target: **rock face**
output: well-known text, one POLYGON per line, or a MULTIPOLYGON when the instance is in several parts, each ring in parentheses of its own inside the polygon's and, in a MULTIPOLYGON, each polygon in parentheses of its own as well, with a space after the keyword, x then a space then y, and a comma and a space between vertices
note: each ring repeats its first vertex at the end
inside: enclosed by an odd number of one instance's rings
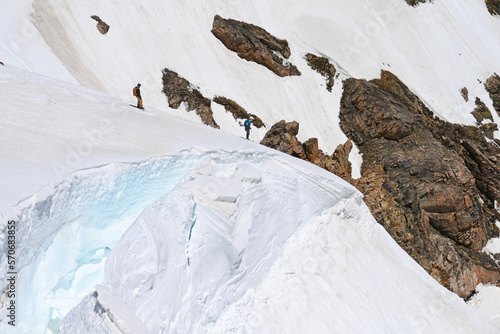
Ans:
POLYGON ((478 98, 477 97, 475 101, 476 107, 472 113, 476 120, 478 125, 480 125, 483 121, 483 120, 487 119, 493 122, 493 118, 490 111, 486 105, 478 98))
POLYGON ((493 15, 498 15, 500 12, 500 0, 485 0, 488 11, 493 15))
POLYGON ((185 79, 181 77, 175 72, 168 69, 164 69, 162 78, 164 87, 163 91, 166 95, 168 99, 170 107, 177 109, 183 101, 186 103, 188 112, 189 111, 195 110, 196 114, 200 116, 204 124, 211 126, 215 128, 219 128, 213 117, 213 113, 211 107, 211 100, 205 97, 185 79))
POLYGON ((420 3, 424 3, 428 0, 405 0, 409 5, 414 6, 418 5, 420 3))
POLYGON ((224 19, 218 15, 216 15, 213 22, 212 33, 229 49, 237 53, 240 58, 255 62, 266 67, 281 77, 296 75, 301 75, 297 68, 286 60, 290 57, 291 53, 286 40, 281 40, 273 36, 263 29, 257 26, 243 22, 230 19, 224 19))
POLYGON ((326 79, 327 83, 327 90, 331 92, 334 84, 334 79, 336 72, 334 65, 330 63, 328 59, 324 57, 320 57, 310 53, 309 52, 306 56, 307 63, 310 67, 322 75, 326 79))
POLYGON ((468 102, 469 98, 468 96, 469 92, 468 94, 468 89, 465 87, 463 87, 460 92, 461 92, 462 97, 464 98, 465 102, 468 102))
POLYGON ((269 147, 315 164, 343 178, 349 182, 355 183, 351 176, 352 172, 352 167, 349 159, 349 154, 352 148, 352 142, 348 140, 344 145, 339 145, 331 156, 326 155, 319 147, 317 138, 310 138, 302 144, 296 137, 299 131, 299 125, 296 121, 288 122, 282 120, 272 126, 260 143, 262 145, 269 147))
POLYGON ((109 30, 110 26, 100 19, 99 16, 94 15, 90 17, 97 21, 97 28, 102 34, 106 34, 109 30))
POLYGON ((244 120, 249 119, 252 123, 252 125, 258 128, 265 126, 262 120, 258 116, 249 113, 237 103, 230 99, 223 97, 218 96, 214 97, 213 101, 224 106, 227 112, 230 112, 236 120, 241 119, 239 120, 244 120))
POLYGON ((362 177, 358 180, 357 187, 365 196, 365 200, 375 218, 410 255, 444 286, 464 298, 471 294, 478 283, 496 283, 500 281, 500 268, 493 260, 481 251, 488 239, 499 235, 494 222, 500 218, 493 204, 500 199, 500 150, 485 141, 479 129, 446 123, 434 117, 421 101, 392 73, 383 71, 380 79, 370 81, 351 79, 345 81, 340 114, 341 126, 345 134, 355 142, 363 155, 362 177))
POLYGON ((285 122, 285 120, 281 120, 281 121, 273 125, 261 141, 260 144, 269 147, 296 157, 301 159, 306 160, 306 153, 302 144, 296 137, 298 133, 299 129, 299 123, 295 121, 291 122, 285 122))
POLYGON ((499 116, 500 116, 500 77, 496 74, 495 74, 488 79, 485 84, 485 87, 489 94, 493 102, 493 106, 499 116))

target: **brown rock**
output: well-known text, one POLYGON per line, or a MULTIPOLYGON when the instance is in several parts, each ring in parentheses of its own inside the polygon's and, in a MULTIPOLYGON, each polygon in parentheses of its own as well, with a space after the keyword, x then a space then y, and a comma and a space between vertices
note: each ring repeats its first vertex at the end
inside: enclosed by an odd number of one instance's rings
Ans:
POLYGON ((99 16, 94 15, 90 17, 97 21, 97 28, 101 34, 106 34, 109 30, 110 26, 100 19, 99 16))
POLYGON ((263 139, 261 140, 260 144, 277 150, 288 154, 301 159, 306 160, 306 154, 302 145, 295 136, 297 136, 299 124, 295 121, 286 123, 288 122, 282 120, 271 127, 267 132, 263 139))
POLYGON ((198 114, 202 120, 204 124, 211 126, 215 128, 219 128, 213 117, 213 113, 211 107, 211 99, 206 98, 185 79, 181 77, 175 72, 168 69, 164 69, 162 78, 163 82, 163 91, 166 95, 168 99, 170 107, 177 109, 182 102, 186 102, 188 111, 195 110, 196 114, 198 114))
POLYGON ((334 84, 334 79, 336 72, 334 65, 330 63, 328 59, 324 57, 320 57, 310 53, 306 54, 306 58, 308 65, 322 75, 326 79, 327 83, 327 90, 331 92, 334 84))
POLYGON ((313 163, 318 159, 320 151, 319 149, 318 140, 317 138, 310 138, 302 144, 304 151, 306 155, 306 160, 313 163))
POLYGON ((488 79, 487 80, 485 84, 485 87, 489 94, 493 102, 493 106, 499 116, 500 116, 500 77, 496 74, 495 74, 488 79))
POLYGON ((353 146, 352 142, 349 140, 343 145, 339 145, 331 156, 326 155, 319 147, 317 138, 310 138, 302 144, 296 137, 299 130, 299 123, 295 122, 286 122, 283 120, 272 126, 260 143, 263 145, 291 155, 310 162, 333 173, 354 184, 357 182, 352 179, 352 167, 348 157, 353 146))
POLYGON ((239 119, 244 120, 249 119, 252 123, 252 125, 258 128, 265 126, 262 120, 257 116, 253 114, 247 113, 247 111, 234 101, 230 99, 223 97, 217 96, 213 98, 213 101, 225 107, 226 111, 230 112, 236 120, 239 119))
POLYGON ((466 102, 468 102, 469 99, 468 94, 468 89, 465 87, 464 86, 461 90, 461 94, 465 101, 466 102))
POLYGON ((468 297, 479 283, 495 283, 500 280, 500 267, 487 256, 481 256, 480 251, 488 239, 499 234, 494 224, 499 215, 494 208, 494 202, 498 200, 500 173, 499 166, 487 156, 497 156, 500 151, 497 147, 486 142, 478 128, 447 123, 435 118, 415 94, 390 72, 383 71, 380 79, 370 81, 351 79, 345 80, 340 113, 341 127, 348 137, 355 141, 363 156, 362 175, 356 185, 365 196, 365 201, 375 217, 404 249, 434 277, 451 290, 463 297, 468 297))
POLYGON ((500 11, 500 0, 485 0, 486 5, 489 12, 493 15, 499 15, 500 11))
POLYGON ((0 62, 0 65, 4 66, 4 63, 2 62, 0 62))
POLYGON ((493 122, 493 118, 490 111, 486 105, 478 98, 476 96, 475 105, 476 103, 476 108, 470 113, 474 116, 476 120, 478 125, 480 125, 483 121, 483 120, 487 119, 493 122))
POLYGON ((212 32, 228 49, 237 53, 240 58, 255 62, 268 68, 280 77, 296 75, 301 75, 297 68, 286 60, 291 55, 287 40, 281 40, 273 36, 263 29, 257 26, 243 22, 230 19, 225 19, 216 14, 213 23, 212 32))
POLYGON ((428 0, 405 0, 409 5, 414 6, 418 5, 420 3, 424 3, 428 0))
POLYGON ((464 139, 462 144, 469 154, 470 160, 467 160, 468 166, 475 178, 478 187, 487 197, 491 202, 500 201, 500 167, 497 161, 490 159, 478 149, 474 143, 469 139, 464 139))
POLYGON ((352 165, 349 159, 349 155, 352 149, 353 145, 351 141, 347 140, 345 144, 338 145, 333 154, 330 156, 325 156, 321 150, 319 160, 316 164, 321 167, 333 173, 342 178, 351 184, 355 184, 356 180, 352 179, 352 165))

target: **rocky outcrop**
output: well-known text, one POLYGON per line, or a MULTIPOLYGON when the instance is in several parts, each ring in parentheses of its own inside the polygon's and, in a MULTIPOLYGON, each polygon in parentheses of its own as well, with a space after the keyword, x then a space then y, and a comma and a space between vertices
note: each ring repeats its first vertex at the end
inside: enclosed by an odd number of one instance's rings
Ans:
POLYGON ((469 93, 467 88, 465 87, 463 87, 460 92, 461 92, 462 97, 464 98, 465 102, 468 102, 469 98, 469 93))
POLYGON ((500 0, 485 0, 488 11, 493 15, 499 15, 500 11, 500 0))
POLYGON ((227 112, 230 112, 233 116, 235 120, 244 120, 249 119, 252 123, 252 125, 258 128, 265 126, 262 120, 258 116, 249 113, 237 103, 230 99, 223 97, 217 96, 213 98, 213 101, 219 104, 224 106, 227 112))
POLYGON ((462 297, 468 297, 479 283, 496 283, 500 281, 500 269, 491 258, 480 252, 487 240, 498 235, 498 230, 494 224, 500 215, 494 208, 494 203, 499 200, 500 149, 487 143, 479 129, 447 123, 435 118, 420 100, 396 76, 384 70, 380 79, 370 81, 351 79, 345 81, 340 114, 341 126, 345 134, 355 142, 363 155, 362 175, 356 186, 365 196, 365 201, 377 220, 408 253, 434 277, 445 286, 462 297))
POLYGON ((262 28, 254 25, 243 22, 230 19, 225 19, 216 14, 213 23, 212 32, 228 49, 237 53, 240 58, 260 64, 266 67, 281 77, 296 75, 301 75, 297 68, 286 60, 291 56, 290 49, 286 40, 281 40, 273 36, 262 28))
POLYGON ((493 106, 499 116, 500 116, 500 77, 496 74, 487 79, 487 80, 485 84, 485 87, 489 94, 493 102, 493 106))
POLYGON ((264 137, 259 144, 269 147, 296 157, 305 160, 307 156, 302 144, 296 137, 299 130, 299 123, 295 121, 287 122, 283 120, 275 124, 269 129, 264 137))
POLYGON ((475 118, 479 126, 483 121, 487 119, 493 122, 493 118, 490 111, 486 105, 480 99, 476 97, 475 103, 476 107, 471 113, 475 118))
POLYGON ((343 144, 338 145, 334 152, 331 156, 326 155, 320 149, 319 159, 315 161, 317 165, 339 176, 348 182, 356 186, 358 181, 352 178, 352 165, 349 159, 349 155, 352 149, 353 145, 351 141, 347 139, 347 142, 343 144))
POLYGON ((97 21, 97 28, 101 34, 106 34, 109 30, 110 26, 108 24, 101 20, 99 16, 94 15, 90 17, 97 21))
POLYGON ((310 162, 323 168, 343 178, 349 182, 353 183, 356 181, 351 178, 352 168, 349 158, 349 154, 352 148, 352 142, 348 140, 345 144, 338 146, 333 154, 330 156, 320 150, 317 138, 310 138, 302 144, 296 137, 299 130, 299 123, 295 121, 289 122, 282 120, 271 127, 262 140, 260 144, 277 150, 310 162))
POLYGON ((327 83, 327 90, 331 92, 334 84, 334 79, 336 72, 334 65, 330 63, 328 59, 324 57, 320 57, 310 53, 306 54, 306 60, 309 66, 313 69, 319 73, 326 79, 327 83))
POLYGON ((185 79, 181 77, 175 72, 168 69, 164 69, 162 78, 163 82, 163 91, 168 98, 169 106, 176 109, 185 101, 188 111, 194 110, 201 118, 204 124, 211 126, 215 128, 219 128, 213 117, 213 113, 211 107, 211 100, 205 97, 185 79))
POLYGON ((424 3, 428 0, 405 0, 409 5, 414 6, 418 5, 420 3, 424 3))
POLYGON ((494 138, 494 132, 498 130, 497 124, 493 123, 493 118, 491 113, 488 107, 478 98, 475 99, 476 108, 470 113, 475 117, 477 124, 479 128, 487 138, 492 139, 494 138), (482 122, 485 120, 489 120, 490 122, 482 122))

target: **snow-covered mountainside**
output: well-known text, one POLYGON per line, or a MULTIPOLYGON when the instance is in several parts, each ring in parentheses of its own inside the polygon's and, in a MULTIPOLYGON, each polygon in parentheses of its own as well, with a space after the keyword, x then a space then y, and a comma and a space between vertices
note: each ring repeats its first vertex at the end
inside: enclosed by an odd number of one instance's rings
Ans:
MULTIPOLYGON (((98 92, 9 68, 2 68, 3 88, 15 93, 9 101, 2 132, 7 149, 2 156, 3 175, 14 177, 10 198, 28 197, 14 206, 15 214, 4 211, 4 218, 17 220, 17 267, 16 329, 2 321, 2 331, 29 333, 142 333, 269 332, 277 331, 296 332, 381 332, 389 328, 414 332, 421 330, 495 333, 498 327, 437 283, 405 253, 373 219, 357 191, 339 178, 315 166, 210 128, 181 121, 156 110, 142 112, 130 107, 127 102, 98 92)), ((1 277, 6 285, 7 258, 2 256, 1 277)), ((9 314, 4 305, 2 320, 9 314)))
MULTIPOLYGON (((480 286, 478 295, 470 302, 486 316, 440 285, 410 258, 373 218, 358 191, 338 177, 315 166, 257 144, 271 125, 282 119, 300 122, 299 139, 319 138, 319 147, 329 153, 348 140, 338 124, 343 79, 378 77, 381 69, 392 71, 414 91, 436 115, 447 121, 473 125, 474 98, 480 97, 492 111, 494 106, 482 83, 500 68, 495 56, 500 53, 500 19, 489 14, 483 0, 460 0, 451 4, 442 1, 411 7, 403 0, 278 1, 260 0, 175 1, 7 0, 1 3, 0 25, 0 87, 1 105, 0 138, 2 144, 0 210, 1 244, 5 251, 0 258, 0 331, 7 333, 312 333, 420 332, 499 333, 500 325, 492 321, 500 305, 486 294, 494 287, 480 286), (239 59, 210 32, 215 14, 255 24, 290 43, 291 61, 303 75, 283 78, 256 64, 239 59), (163 92, 162 69, 174 70, 207 97, 223 96, 234 100, 264 121, 266 128, 253 128, 250 142, 243 139, 244 130, 222 106, 211 103, 220 131, 203 125, 195 113, 171 109, 163 92), (338 69, 332 93, 325 89, 325 79, 309 68, 303 56, 309 52, 327 57, 338 69), (137 110, 130 91, 140 81, 146 110, 137 110), (14 264, 9 256, 9 223, 16 224, 14 264), (111 27, 105 35, 97 31, 92 15, 97 15, 111 27), (469 98, 466 102, 459 91, 468 86, 469 98)), ((360 175, 361 157, 355 149, 351 156, 354 178, 360 175)))

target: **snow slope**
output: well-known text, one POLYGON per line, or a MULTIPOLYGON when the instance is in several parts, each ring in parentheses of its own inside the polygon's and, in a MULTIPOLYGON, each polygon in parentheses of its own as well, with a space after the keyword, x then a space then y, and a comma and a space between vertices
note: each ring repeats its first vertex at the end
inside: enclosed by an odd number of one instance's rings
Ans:
MULTIPOLYGON (((359 192, 334 175, 302 161, 208 127, 178 120, 157 109, 143 112, 129 106, 127 102, 89 89, 7 67, 1 69, 2 84, 14 92, 2 124, 1 139, 6 148, 0 160, 4 174, 16 180, 17 192, 11 192, 11 201, 26 196, 6 217, 18 220, 17 240, 17 326, 15 330, 4 321, 0 325, 4 333, 133 333, 182 333, 270 332, 280 327, 291 333, 345 331, 440 331, 496 333, 500 328, 440 285, 401 250, 369 213, 359 192)), ((0 259, 0 276, 6 285, 6 257, 0 259)), ((5 319, 5 305, 0 318, 5 319)))
MULTIPOLYGON (((81 84, 125 98, 130 98, 131 88, 138 82, 143 83, 145 105, 165 109, 167 101, 161 90, 161 69, 168 67, 187 79, 207 97, 221 95, 235 100, 250 112, 259 115, 269 126, 282 119, 299 121, 301 128, 299 139, 317 137, 322 148, 330 153, 346 139, 338 127, 338 112, 342 77, 337 80, 335 93, 325 91, 323 79, 306 65, 303 54, 311 52, 329 57, 344 75, 370 79, 378 77, 381 69, 390 70, 411 88, 436 114, 449 121, 467 124, 476 123, 470 113, 474 108, 475 97, 480 97, 489 107, 493 106, 481 82, 500 69, 496 56, 500 51, 500 20, 489 14, 483 0, 438 1, 412 8, 402 0, 341 0, 337 1, 265 0, 209 0, 124 2, 116 0, 100 1, 34 0, 34 21, 50 47, 81 84), (262 66, 242 60, 222 45, 210 32, 215 14, 259 25, 278 37, 288 40, 292 53, 290 60, 302 73, 302 77, 280 78, 262 66), (104 37, 97 30, 90 15, 98 15, 112 27, 104 37), (468 104, 463 99, 459 90, 467 86, 470 95, 468 104)), ((242 130, 222 124, 223 130, 240 135, 242 130)))
MULTIPOLYGON (((390 239, 383 229, 374 222, 356 190, 335 176, 308 164, 238 138, 244 132, 221 107, 213 106, 216 119, 226 133, 192 123, 196 115, 169 108, 161 91, 161 69, 167 66, 192 82, 205 96, 225 95, 261 117, 268 126, 281 119, 300 121, 300 139, 319 137, 321 148, 329 152, 346 140, 337 123, 342 80, 348 76, 372 78, 384 67, 401 77, 441 118, 472 125, 471 112, 476 95, 492 107, 480 83, 497 69, 499 21, 488 14, 482 1, 437 2, 412 8, 400 1, 264 1, 146 1, 133 3, 120 1, 4 0, 0 17, 0 60, 8 65, 0 68, 1 118, 0 122, 1 228, 11 219, 18 221, 17 332, 5 323, 7 297, 0 298, 2 332, 41 333, 89 333, 196 332, 367 332, 499 332, 499 327, 434 281, 390 239), (258 65, 240 60, 210 34, 213 15, 217 14, 257 24, 290 43, 293 63, 302 71, 302 77, 280 78, 258 65), (341 70, 332 94, 326 91, 322 77, 308 69, 302 57, 311 51, 329 57, 341 70), (143 85, 146 113, 130 107, 130 90, 139 80, 143 85), (90 16, 96 14, 112 26, 107 36, 98 33, 90 16), (458 91, 466 85, 470 90, 469 103, 464 102, 458 91), (78 86, 77 82, 101 92, 78 86)), ((6 257, 2 255, 0 267, 1 286, 6 286, 6 257)), ((496 302, 478 298, 473 304, 481 309, 496 302)), ((252 139, 257 142, 265 130, 252 132, 252 139)))

